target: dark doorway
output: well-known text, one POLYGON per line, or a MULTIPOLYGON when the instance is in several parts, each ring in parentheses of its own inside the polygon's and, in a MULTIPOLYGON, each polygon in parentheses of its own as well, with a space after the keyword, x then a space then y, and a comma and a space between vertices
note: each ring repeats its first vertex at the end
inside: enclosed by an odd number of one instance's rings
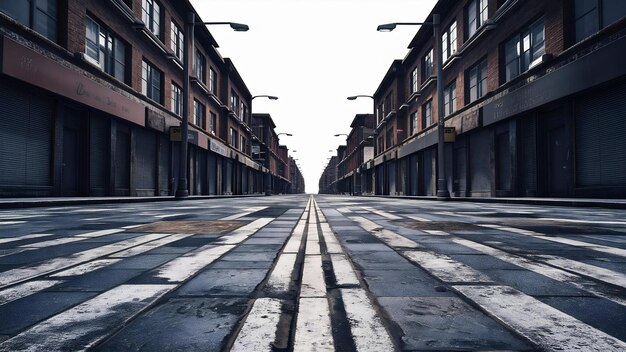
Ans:
POLYGON ((85 171, 83 159, 84 143, 85 136, 82 134, 83 128, 82 129, 83 122, 79 112, 71 109, 66 109, 63 121, 63 134, 61 172, 61 196, 81 196, 85 178, 84 175, 85 171))
POLYGON ((544 193, 548 196, 558 197, 569 196, 571 188, 572 154, 572 149, 570 131, 568 120, 564 109, 560 108, 549 112, 545 115, 543 120, 544 148, 545 148, 543 168, 544 193))

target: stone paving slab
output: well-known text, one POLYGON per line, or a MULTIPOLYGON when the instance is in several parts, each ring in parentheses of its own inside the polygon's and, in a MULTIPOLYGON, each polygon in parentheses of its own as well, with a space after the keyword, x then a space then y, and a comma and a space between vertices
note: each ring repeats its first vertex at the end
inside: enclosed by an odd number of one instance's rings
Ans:
POLYGON ((210 269, 201 273, 175 291, 175 295, 180 296, 232 296, 249 297, 254 290, 264 279, 269 269, 247 269, 243 270, 237 269, 210 269))
POLYGON ((111 269, 105 268, 76 277, 49 289, 52 291, 79 291, 100 292, 108 290, 124 283, 138 276, 144 272, 144 270, 134 269, 111 269))
POLYGON ((438 292, 435 288, 442 284, 421 270, 417 268, 412 270, 363 270, 363 277, 368 285, 369 289, 375 296, 382 297, 427 297, 452 296, 451 292, 438 292))

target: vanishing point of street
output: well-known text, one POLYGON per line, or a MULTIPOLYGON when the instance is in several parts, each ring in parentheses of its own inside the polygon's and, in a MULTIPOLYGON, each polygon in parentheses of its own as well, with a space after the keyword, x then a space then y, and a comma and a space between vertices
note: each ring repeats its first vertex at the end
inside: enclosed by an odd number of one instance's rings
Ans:
POLYGON ((0 351, 42 350, 53 351, 408 351, 574 351, 626 351, 626 210, 616 210, 355 197, 298 195, 277 197, 217 199, 19 209, 0 212, 0 351))

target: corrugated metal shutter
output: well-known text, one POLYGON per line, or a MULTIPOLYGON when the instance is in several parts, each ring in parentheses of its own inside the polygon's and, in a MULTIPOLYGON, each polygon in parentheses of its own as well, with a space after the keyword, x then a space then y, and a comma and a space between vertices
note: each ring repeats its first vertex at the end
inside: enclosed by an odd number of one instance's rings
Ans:
POLYGON ((413 154, 410 156, 409 163, 409 175, 410 179, 409 183, 411 187, 411 189, 409 195, 413 195, 414 196, 418 194, 418 175, 417 168, 418 170, 417 158, 417 154, 413 154))
POLYGON ((509 132, 497 133, 495 141, 496 143, 496 170, 497 190, 509 191, 511 188, 511 166, 510 141, 509 132))
POLYGON ((215 153, 208 152, 208 167, 207 165, 208 172, 208 193, 211 195, 217 195, 217 161, 215 153))
POLYGON ((454 161, 453 176, 453 191, 460 195, 464 195, 467 190, 467 184, 466 157, 466 153, 465 142, 460 142, 461 147, 455 148, 453 154, 454 161))
POLYGON ((118 124, 118 128, 116 132, 116 137, 115 160, 116 164, 115 175, 115 186, 117 195, 129 195, 130 189, 130 134, 126 126, 122 126, 118 124))
POLYGON ((536 122, 536 118, 533 116, 521 120, 519 124, 519 150, 520 156, 518 165, 519 169, 520 183, 522 195, 529 195, 536 194, 537 190, 537 151, 536 122))
POLYGON ((471 192, 479 192, 483 193, 492 191, 491 190, 490 143, 490 133, 486 128, 470 136, 470 188, 471 192))
POLYGON ((136 139, 135 145, 135 162, 134 175, 136 187, 138 190, 147 191, 155 191, 156 185, 156 179, 157 159, 156 154, 157 150, 156 145, 156 134, 150 131, 142 128, 136 128, 134 131, 136 139))
POLYGON ((599 93, 592 94, 576 99, 575 117, 576 141, 576 174, 578 187, 605 186, 626 186, 626 83, 607 89, 599 93))
POLYGON ((101 117, 92 115, 90 121, 90 151, 90 194, 95 195, 105 195, 109 170, 109 147, 110 139, 109 120, 101 117))
POLYGON ((54 105, 52 100, 43 96, 35 96, 25 92, 21 88, 1 85, 0 90, 1 99, 0 100, 0 184, 16 186, 51 186, 52 133, 54 105))
POLYGON ((430 196, 431 195, 436 195, 435 186, 435 154, 436 156, 435 149, 428 149, 423 152, 423 185, 424 195, 430 196))
POLYGON ((160 195, 169 195, 170 179, 170 154, 171 156, 170 144, 168 136, 163 134, 159 134, 159 166, 158 164, 159 172, 159 185, 160 195))
POLYGON ((396 191, 396 163, 393 161, 387 163, 388 178, 389 192, 390 195, 395 195, 396 191))

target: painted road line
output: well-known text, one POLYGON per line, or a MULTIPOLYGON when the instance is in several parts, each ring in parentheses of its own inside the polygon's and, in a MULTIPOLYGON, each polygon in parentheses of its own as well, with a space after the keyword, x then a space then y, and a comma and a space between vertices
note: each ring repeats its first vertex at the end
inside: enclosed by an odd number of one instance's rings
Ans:
POLYGON ((1 238, 0 239, 0 244, 2 244, 19 241, 25 240, 32 239, 49 236, 53 236, 53 234, 29 234, 31 235, 26 235, 17 237, 1 238))
POLYGON ((305 253, 307 255, 317 255, 321 254, 320 250, 319 237, 319 233, 317 227, 317 222, 313 216, 313 219, 309 221, 309 223, 307 235, 307 239, 305 253))
POLYGON ((164 219, 168 218, 181 216, 188 215, 187 213, 173 213, 175 214, 170 214, 154 215, 155 218, 164 219))
POLYGON ((283 253, 279 257, 275 266, 271 273, 267 283, 267 287, 269 291, 276 293, 280 293, 287 292, 291 283, 291 279, 295 266, 297 255, 296 253, 283 253))
POLYGON ((28 221, 0 221, 0 225, 10 225, 23 224, 27 222, 28 221))
POLYGON ((577 351, 598 351, 608 352, 626 351, 626 343, 625 343, 570 316, 554 308, 516 290, 506 286, 453 286, 455 290, 479 306, 489 314, 516 332, 534 343, 542 350, 577 351))
POLYGON ((66 270, 50 275, 50 277, 58 277, 77 276, 92 272, 110 265, 118 262, 122 259, 103 259, 99 260, 96 260, 82 264, 66 270))
POLYGON ((303 236, 304 228, 299 226, 301 225, 297 225, 295 230, 294 231, 294 232, 289 239, 283 251, 283 253, 297 253, 299 252, 303 236))
POLYGON ((391 339, 388 333, 366 294, 365 290, 358 288, 352 288, 348 289, 340 289, 341 295, 344 305, 347 317, 350 324, 350 328, 357 351, 362 352, 394 351, 395 349, 391 339))
POLYGON ((221 245, 217 246, 213 245, 206 245, 174 259, 155 269, 157 272, 155 276, 161 278, 165 279, 169 282, 181 282, 196 274, 199 270, 212 263, 226 253, 236 247, 235 245, 221 245))
POLYGON ((81 237, 94 238, 117 233, 125 231, 125 229, 123 228, 113 228, 115 229, 100 230, 76 235, 76 237, 81 237))
POLYGON ((401 217, 393 214, 380 210, 370 207, 360 207, 363 209, 370 212, 383 217, 390 220, 399 220, 403 218, 401 217))
POLYGON ((304 261, 304 266, 301 283, 300 297, 325 297, 326 293, 326 288, 322 264, 322 259, 320 255, 306 255, 304 261))
POLYGON ((233 244, 238 244, 244 241, 253 234, 274 220, 274 218, 260 218, 240 228, 233 231, 226 235, 219 238, 214 244, 224 244, 228 245, 233 244))
POLYGON ((330 314, 327 298, 308 298, 302 297, 299 302, 293 351, 304 352, 313 352, 334 351, 334 346, 331 327, 330 314))
POLYGON ((110 255, 109 257, 116 258, 126 258, 137 255, 142 254, 146 252, 157 248, 180 240, 194 235, 192 234, 173 234, 160 239, 144 244, 110 255))
POLYGON ((64 237, 46 241, 32 243, 19 246, 21 248, 25 248, 33 250, 34 249, 44 248, 59 245, 70 243, 87 240, 87 238, 73 237, 64 237))
POLYGON ((556 256, 537 255, 532 257, 536 258, 548 264, 562 268, 566 270, 590 277, 607 283, 626 288, 626 275, 618 272, 581 262, 556 256))
POLYGON ((354 285, 358 286, 360 284, 358 279, 346 255, 342 254, 331 254, 330 256, 332 261, 333 271, 335 275, 337 285, 345 286, 348 285, 354 285))
POLYGON ((149 234, 139 237, 125 240, 76 253, 69 256, 55 258, 36 264, 17 268, 5 271, 0 273, 0 288, 43 275, 84 263, 100 257, 109 255, 136 245, 140 245, 163 237, 163 234, 149 234))
POLYGON ((465 283, 494 282, 487 275, 483 274, 468 266, 453 259, 446 255, 425 251, 404 251, 399 252, 410 261, 420 266, 433 275, 442 281, 448 283, 465 283))
POLYGON ((121 326, 176 286, 174 285, 122 285, 105 292, 77 306, 52 317, 38 324, 1 344, 0 351, 44 351, 48 352, 63 351, 82 351, 87 350, 106 338, 117 328, 121 326))
POLYGON ((146 225, 144 224, 137 224, 135 225, 131 225, 120 227, 127 230, 132 229, 146 225))
POLYGON ((268 207, 262 206, 264 207, 255 207, 244 209, 244 212, 239 213, 222 218, 220 220, 226 221, 235 220, 244 217, 253 213, 259 211, 266 209, 268 207))
POLYGON ((340 254, 344 252, 339 242, 333 232, 328 223, 323 223, 320 225, 322 229, 322 235, 324 239, 326 246, 326 250, 328 254, 340 254))
POLYGON ((0 305, 5 304, 10 302, 33 294, 46 289, 55 285, 64 282, 59 280, 41 280, 35 281, 26 282, 22 284, 6 289, 0 291, 0 305))
POLYGON ((584 242, 567 238, 551 236, 546 236, 542 234, 532 231, 516 228, 504 226, 487 224, 482 224, 481 226, 499 230, 506 231, 554 242, 583 248, 604 253, 622 257, 626 257, 626 249, 611 247, 593 243, 584 242))
POLYGON ((260 298, 255 301, 250 313, 246 317, 245 322, 229 352, 261 352, 265 351, 270 352, 272 351, 278 328, 281 312, 282 301, 277 299, 269 298, 260 298))
POLYGON ((431 222, 432 220, 426 218, 410 215, 405 215, 405 217, 406 217, 413 220, 421 222, 431 222))
POLYGON ((437 230, 420 230, 431 235, 440 236, 450 236, 450 234, 446 232, 437 230))
POLYGON ((626 221, 610 221, 600 220, 602 221, 594 220, 588 220, 574 219, 552 218, 537 218, 537 220, 545 221, 558 222, 569 222, 574 223, 591 224, 614 225, 626 225, 626 221))
POLYGON ((626 306, 626 299, 614 294, 609 291, 604 291, 597 288, 598 284, 594 281, 587 280, 581 276, 542 263, 536 262, 526 258, 508 253, 501 250, 468 240, 462 239, 452 239, 453 242, 478 251, 493 257, 547 277, 557 281, 567 283, 596 295, 610 300, 622 305, 626 306))
POLYGON ((350 217, 350 219, 358 223, 363 228, 382 241, 392 248, 422 248, 422 246, 415 242, 391 231, 383 228, 383 227, 363 217, 350 217))

